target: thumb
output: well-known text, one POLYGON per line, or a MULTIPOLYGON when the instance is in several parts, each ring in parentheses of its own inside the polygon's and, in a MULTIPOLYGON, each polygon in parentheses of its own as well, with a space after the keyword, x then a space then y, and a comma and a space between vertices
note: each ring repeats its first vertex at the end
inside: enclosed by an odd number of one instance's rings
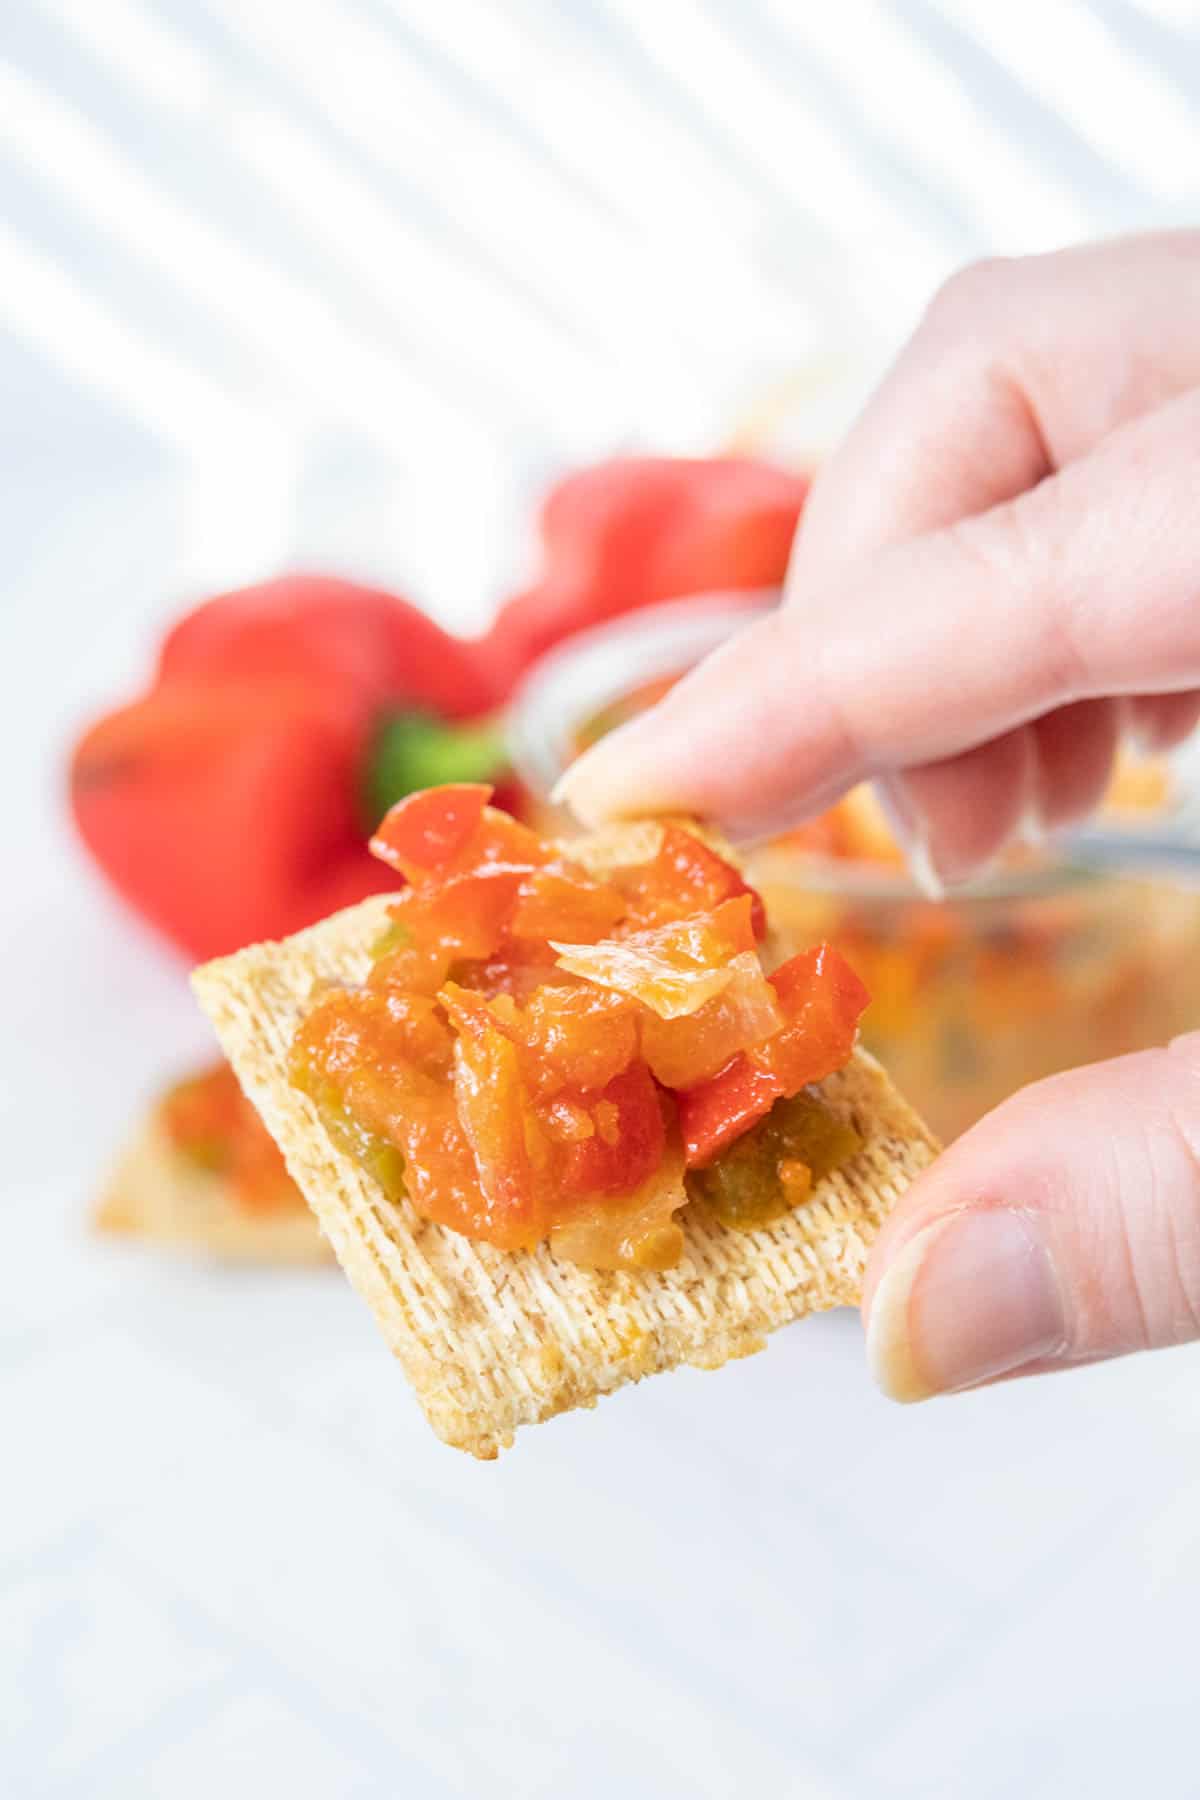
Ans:
POLYGON ((954 1144, 912 1190, 875 1245, 864 1298, 869 1360, 882 1389, 895 1400, 920 1400, 1014 1374, 1036 1373, 1200 1337, 1200 1035, 1199 1031, 1156 1050, 1060 1075, 1020 1092, 954 1144))

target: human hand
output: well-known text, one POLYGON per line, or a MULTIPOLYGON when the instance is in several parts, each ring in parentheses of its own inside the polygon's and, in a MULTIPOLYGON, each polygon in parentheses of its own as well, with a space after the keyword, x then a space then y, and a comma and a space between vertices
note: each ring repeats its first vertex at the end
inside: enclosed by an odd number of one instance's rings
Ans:
MULTIPOLYGON (((858 779, 880 782, 917 870, 930 885, 970 877, 1017 835, 1060 826, 1086 813, 1102 795, 1122 729, 1161 749, 1180 741, 1200 715, 1200 529, 1194 516, 1200 453, 1200 233, 1175 233, 968 270, 947 285, 859 423, 816 481, 795 547, 784 606, 710 658, 654 709, 602 742, 568 772, 563 795, 583 819, 680 809, 719 819, 739 838, 767 835, 825 807, 858 779)), ((1024 1091, 971 1131, 915 1186, 875 1248, 864 1301, 873 1366, 886 1390, 903 1399, 1200 1335, 1200 1033, 1165 1049, 1060 1077, 1024 1091)))

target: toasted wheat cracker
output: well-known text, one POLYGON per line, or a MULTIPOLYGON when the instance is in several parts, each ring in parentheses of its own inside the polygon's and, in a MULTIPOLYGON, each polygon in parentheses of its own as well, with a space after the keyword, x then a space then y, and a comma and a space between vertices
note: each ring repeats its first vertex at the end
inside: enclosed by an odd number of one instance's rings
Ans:
POLYGON ((181 1156, 152 1110, 122 1151, 92 1214, 93 1224, 102 1233, 150 1242, 160 1246, 208 1255, 222 1261, 259 1264, 302 1265, 332 1261, 331 1250, 309 1208, 254 1214, 238 1204, 223 1176, 191 1165, 181 1156))
MULTIPOLYGON (((747 1233, 725 1230, 691 1205, 684 1211, 685 1255, 665 1273, 596 1272, 554 1258, 547 1247, 508 1253, 421 1219, 406 1202, 392 1203, 356 1162, 331 1141, 312 1102, 289 1083, 289 1044, 320 983, 361 981, 387 914, 387 895, 368 900, 282 942, 258 945, 199 969, 194 987, 240 1080, 284 1153, 290 1172, 308 1199, 349 1278, 369 1305, 414 1388, 433 1430, 449 1444, 488 1459, 510 1444, 517 1428, 595 1401, 625 1383, 685 1363, 711 1368, 764 1347, 765 1334, 812 1311, 858 1302, 868 1247, 900 1193, 936 1153, 936 1143, 872 1058, 859 1051, 846 1069, 822 1084, 823 1097, 864 1139, 856 1157, 818 1185, 810 1201, 770 1227, 747 1233)), ((568 853, 595 870, 644 859, 655 847, 654 827, 634 826, 571 842, 568 853)))

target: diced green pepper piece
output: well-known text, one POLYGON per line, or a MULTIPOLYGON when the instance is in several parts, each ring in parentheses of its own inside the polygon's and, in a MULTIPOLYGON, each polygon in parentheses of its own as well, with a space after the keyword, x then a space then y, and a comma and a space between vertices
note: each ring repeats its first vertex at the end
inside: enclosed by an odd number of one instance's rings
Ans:
POLYGON ((408 928, 401 920, 392 919, 372 946, 369 953, 372 961, 377 962, 396 951, 411 946, 412 934, 408 928))
POLYGON ((806 1091, 794 1097, 777 1100, 769 1113, 705 1168, 687 1171, 684 1183, 691 1198, 699 1200, 721 1224, 734 1229, 751 1230, 785 1217, 797 1202, 780 1175, 781 1163, 801 1162, 811 1171, 813 1187, 862 1147, 858 1132, 838 1118, 816 1094, 806 1091))

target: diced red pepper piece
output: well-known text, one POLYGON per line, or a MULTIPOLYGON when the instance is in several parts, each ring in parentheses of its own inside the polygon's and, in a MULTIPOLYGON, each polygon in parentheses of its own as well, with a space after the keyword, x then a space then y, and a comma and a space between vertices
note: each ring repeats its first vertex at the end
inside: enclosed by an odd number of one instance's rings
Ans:
POLYGON ((711 1079, 677 1095, 678 1114, 687 1167, 703 1167, 760 1119, 783 1094, 782 1083, 772 1071, 758 1067, 745 1053, 740 1053, 711 1079))
POLYGON ((544 1094, 568 1089, 578 1096, 595 1094, 619 1076, 636 1057, 638 1049, 637 1004, 625 996, 588 987, 570 988, 543 986, 519 1012, 516 1029, 531 1066, 537 1070, 535 1086, 544 1094))
POLYGON ((701 1167, 766 1114, 776 1099, 794 1094, 845 1065, 853 1051, 860 1017, 869 1001, 868 991, 842 956, 824 943, 789 960, 769 977, 787 1017, 785 1026, 763 1044, 736 1057, 708 1081, 677 1096, 687 1166, 701 1167))
MULTIPOLYGON (((363 988, 352 990, 330 989, 317 1004, 298 1030, 294 1047, 296 1066, 320 1077, 346 1096, 359 1075, 388 1068, 410 1069, 444 1084, 451 1067, 453 1043, 449 1029, 432 999, 415 994, 389 994, 363 988)), ((394 1117, 385 1082, 369 1090, 373 1109, 364 1121, 371 1130, 394 1141, 394 1117)))
POLYGON ((417 884, 443 868, 463 849, 477 829, 493 789, 487 783, 464 783, 422 790, 406 797, 390 809, 370 841, 371 852, 417 884))
POLYGON ((475 873, 452 877, 434 889, 411 887, 402 890, 388 910, 391 926, 376 953, 378 958, 369 978, 370 985, 432 993, 442 985, 452 964, 460 959, 487 960, 501 944, 524 874, 501 865, 485 866, 475 873))
POLYGON ((561 1190, 573 1194, 629 1192, 639 1186, 661 1162, 665 1141, 665 1129, 657 1087, 644 1063, 635 1063, 609 1083, 588 1106, 595 1128, 591 1135, 562 1147, 561 1190))
MULTIPOLYGON (((501 868, 527 877, 538 869, 561 860, 555 847, 528 827, 493 806, 484 805, 473 829, 461 836, 455 830, 447 835, 459 839, 453 847, 448 843, 443 859, 434 866, 424 867, 413 861, 400 862, 393 851, 387 859, 401 869, 413 884, 427 891, 439 891, 451 879, 501 868)), ((377 855, 381 853, 376 841, 371 846, 377 855)), ((447 789, 430 790, 439 794, 447 789)))
POLYGON ((509 924, 513 937, 535 940, 563 940, 575 943, 594 942, 609 933, 626 911, 626 902, 622 894, 609 884, 592 881, 581 873, 548 867, 525 877, 509 924))
POLYGON ((533 1245, 545 1232, 544 1182, 531 1152, 538 1135, 532 1116, 529 1095, 521 1078, 517 1047, 492 1025, 463 1032, 456 1043, 454 1093, 458 1119, 474 1154, 485 1217, 477 1223, 477 1234, 505 1249, 533 1245))
POLYGON ((498 1029, 520 1048, 523 1076, 532 1092, 544 1099, 569 1089, 571 1096, 587 1104, 632 1062, 638 1051, 637 1005, 627 997, 586 987, 540 986, 523 1008, 506 995, 490 998, 449 982, 437 997, 459 1033, 478 1034, 489 1028, 498 1029))
POLYGON ((624 884, 628 898, 631 919, 639 925, 650 925, 712 909, 727 900, 750 894, 752 902, 751 919, 755 939, 763 938, 766 928, 765 909, 760 895, 749 885, 734 866, 689 831, 676 825, 665 826, 661 844, 655 859, 632 872, 624 884))
POLYGON ((788 1096, 844 1066, 855 1046, 859 1021, 870 1000, 869 991, 843 957, 826 943, 792 957, 770 976, 789 1023, 766 1044, 750 1053, 763 1066, 769 1066, 778 1076, 788 1096))

